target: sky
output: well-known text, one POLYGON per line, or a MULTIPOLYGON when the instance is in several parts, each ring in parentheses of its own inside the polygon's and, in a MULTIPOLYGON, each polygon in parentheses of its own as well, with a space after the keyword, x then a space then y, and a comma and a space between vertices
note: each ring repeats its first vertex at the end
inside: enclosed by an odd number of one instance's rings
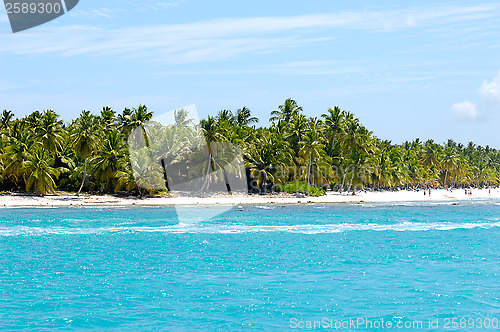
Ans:
POLYGON ((222 109, 236 110, 246 105, 260 120, 259 125, 268 125, 269 113, 289 98, 296 100, 306 115, 318 117, 335 106, 354 113, 367 128, 380 138, 399 143, 417 138, 444 142, 449 138, 465 144, 470 141, 500 149, 500 4, 496 1, 370 1, 292 0, 254 1, 184 0, 116 0, 102 1, 80 0, 79 5, 65 15, 39 27, 13 34, 4 9, 0 7, 0 110, 7 109, 21 117, 36 110, 53 109, 66 121, 77 117, 83 109, 98 114, 104 105, 118 111, 144 104, 157 115, 195 103, 201 119, 222 109))

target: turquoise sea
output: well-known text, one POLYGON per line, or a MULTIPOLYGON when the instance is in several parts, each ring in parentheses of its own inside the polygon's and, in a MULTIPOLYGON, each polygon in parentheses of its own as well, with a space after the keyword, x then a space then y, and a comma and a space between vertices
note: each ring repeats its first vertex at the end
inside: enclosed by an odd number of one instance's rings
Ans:
MULTIPOLYGON (((492 200, 451 203, 290 205, 286 206, 269 205, 237 207, 208 221, 178 222, 173 207, 59 208, 0 208, 0 330, 117 330, 213 331, 264 330, 272 331, 313 330, 378 330, 403 329, 414 330, 438 330, 454 327, 459 330, 497 330, 500 317, 500 202, 492 200)), ((193 212, 203 214, 211 207, 192 207, 193 212)))

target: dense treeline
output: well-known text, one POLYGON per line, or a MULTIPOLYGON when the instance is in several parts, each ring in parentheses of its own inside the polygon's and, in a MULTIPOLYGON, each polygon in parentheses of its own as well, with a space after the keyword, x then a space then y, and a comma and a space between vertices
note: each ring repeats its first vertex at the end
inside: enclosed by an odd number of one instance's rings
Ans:
MULTIPOLYGON (((376 137, 351 113, 334 106, 319 118, 308 118, 294 100, 288 99, 271 113, 269 128, 257 128, 257 120, 245 106, 234 113, 226 109, 200 122, 199 127, 208 142, 228 142, 239 145, 243 151, 249 191, 263 193, 289 187, 294 182, 308 194, 321 188, 342 191, 353 191, 365 188, 380 189, 436 187, 474 187, 497 186, 500 176, 500 153, 494 148, 477 146, 471 142, 466 146, 451 140, 441 145, 431 140, 422 143, 419 139, 399 145, 376 137)), ((144 128, 153 115, 144 105, 137 108, 125 109, 119 114, 106 106, 98 116, 86 111, 70 123, 64 123, 53 110, 37 111, 21 119, 15 119, 12 111, 3 111, 0 118, 0 189, 10 191, 23 191, 42 194, 54 193, 56 189, 77 192, 121 192, 144 194, 135 182, 129 156, 127 136, 136 127, 144 128)), ((175 121, 189 122, 185 117, 180 116, 175 121)))

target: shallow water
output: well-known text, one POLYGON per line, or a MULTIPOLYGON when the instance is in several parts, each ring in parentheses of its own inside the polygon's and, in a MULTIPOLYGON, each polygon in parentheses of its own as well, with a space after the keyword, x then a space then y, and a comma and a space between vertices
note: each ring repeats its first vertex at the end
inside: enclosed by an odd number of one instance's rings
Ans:
MULTIPOLYGON (((231 210, 208 221, 198 222, 196 218, 178 223, 174 207, 72 208, 0 209, 0 330, 29 328, 50 330, 69 329, 162 330, 196 331, 233 330, 287 330, 309 321, 358 319, 412 322, 424 321, 423 330, 429 329, 425 322, 438 320, 441 329, 446 319, 500 320, 500 206, 498 201, 476 201, 457 205, 420 203, 398 204, 328 204, 278 206, 274 205, 245 206, 231 210)), ((202 215, 211 207, 191 207, 193 213, 202 215)))

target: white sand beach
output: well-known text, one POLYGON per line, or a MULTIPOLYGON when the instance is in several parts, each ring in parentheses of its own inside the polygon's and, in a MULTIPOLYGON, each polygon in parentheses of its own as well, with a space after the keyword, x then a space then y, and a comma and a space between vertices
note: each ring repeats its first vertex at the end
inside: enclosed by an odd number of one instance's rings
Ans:
POLYGON ((73 195, 63 194, 51 196, 42 196, 4 195, 0 196, 0 207, 26 207, 49 206, 53 207, 62 206, 127 206, 131 205, 150 206, 173 205, 232 205, 255 204, 296 204, 319 203, 333 203, 388 202, 411 202, 462 201, 482 199, 491 199, 500 198, 500 188, 492 189, 472 189, 472 195, 466 195, 464 189, 457 189, 452 191, 441 189, 431 191, 431 195, 424 195, 423 191, 399 191, 359 192, 354 196, 350 193, 329 192, 323 197, 296 197, 292 195, 279 194, 257 195, 244 195, 240 194, 226 195, 215 195, 207 197, 187 197, 174 194, 170 197, 157 197, 141 199, 134 197, 125 198, 108 195, 83 195, 78 197, 73 195))

